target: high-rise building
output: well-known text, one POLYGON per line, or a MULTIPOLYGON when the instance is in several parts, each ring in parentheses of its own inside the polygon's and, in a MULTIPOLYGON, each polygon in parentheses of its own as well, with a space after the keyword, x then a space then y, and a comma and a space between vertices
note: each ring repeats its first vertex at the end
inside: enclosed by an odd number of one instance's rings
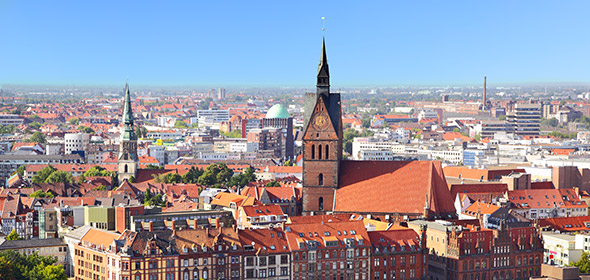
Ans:
POLYGON ((135 133, 134 119, 131 105, 130 94, 128 83, 125 87, 125 92, 123 116, 123 125, 121 129, 120 143, 118 165, 118 172, 119 180, 129 179, 133 176, 135 179, 138 165, 137 144, 137 137, 135 133))
POLYGON ((533 135, 540 135, 541 104, 530 104, 518 103, 514 105, 514 109, 509 113, 507 115, 507 120, 512 126, 515 133, 520 136, 533 135))
POLYGON ((218 90, 217 97, 218 99, 222 99, 226 98, 226 92, 225 88, 219 88, 218 90))

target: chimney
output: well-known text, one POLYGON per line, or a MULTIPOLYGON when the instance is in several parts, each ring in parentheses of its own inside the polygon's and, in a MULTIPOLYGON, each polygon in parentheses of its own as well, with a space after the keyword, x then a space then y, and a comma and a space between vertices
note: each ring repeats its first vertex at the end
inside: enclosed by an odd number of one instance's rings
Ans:
POLYGON ((172 220, 171 223, 171 229, 174 230, 176 229, 176 220, 172 220))
POLYGON ((209 237, 209 227, 207 227, 206 230, 206 236, 209 237))
POLYGON ((149 229, 149 232, 153 232, 153 222, 150 221, 148 225, 149 229))
POLYGON ((216 220, 216 228, 221 228, 220 225, 220 220, 218 217, 216 220))

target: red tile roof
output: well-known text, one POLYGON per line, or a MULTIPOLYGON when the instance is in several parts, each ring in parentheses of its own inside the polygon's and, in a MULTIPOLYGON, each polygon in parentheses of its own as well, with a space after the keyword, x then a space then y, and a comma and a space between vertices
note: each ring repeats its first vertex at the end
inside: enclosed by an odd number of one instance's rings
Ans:
POLYGON ((246 230, 242 230, 238 232, 238 236, 241 244, 245 245, 253 245, 255 251, 259 252, 270 253, 282 253, 289 252, 288 242, 285 233, 282 229, 278 228, 274 228, 270 229, 262 229, 246 230))
POLYGON ((250 206, 243 206, 243 209, 246 215, 246 216, 251 217, 266 216, 271 215, 279 216, 284 215, 283 211, 279 205, 254 205, 250 206))
POLYGON ((450 191, 451 195, 455 200, 457 193, 505 193, 508 189, 507 184, 503 183, 493 183, 489 184, 454 184, 450 185, 450 191))
POLYGON ((443 175, 441 163, 437 161, 342 161, 340 173, 340 187, 336 192, 335 212, 381 213, 401 213, 420 214, 424 212, 425 202, 427 198, 431 212, 439 214, 449 214, 455 212, 452 198, 443 175))
POLYGON ((540 219, 538 224, 542 227, 550 227, 556 230, 573 232, 578 231, 586 231, 590 230, 590 216, 578 216, 576 217, 568 217, 554 218, 540 219))
POLYGON ((552 189, 548 190, 544 189, 539 189, 537 190, 517 190, 508 192, 508 200, 517 208, 525 209, 532 208, 554 208, 558 207, 577 208, 588 208, 586 202, 580 200, 574 189, 552 189))

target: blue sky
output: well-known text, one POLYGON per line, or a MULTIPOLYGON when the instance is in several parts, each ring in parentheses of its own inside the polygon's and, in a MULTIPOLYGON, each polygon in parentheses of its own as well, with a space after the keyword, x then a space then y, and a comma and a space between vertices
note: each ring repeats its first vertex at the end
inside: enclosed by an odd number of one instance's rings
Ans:
POLYGON ((326 38, 333 87, 399 85, 453 85, 480 84, 485 74, 490 84, 584 82, 590 81, 590 24, 588 20, 590 1, 24 1, 0 0, 0 84, 121 85, 127 76, 131 84, 169 86, 292 86, 313 87, 320 53, 322 17, 326 18, 326 38))

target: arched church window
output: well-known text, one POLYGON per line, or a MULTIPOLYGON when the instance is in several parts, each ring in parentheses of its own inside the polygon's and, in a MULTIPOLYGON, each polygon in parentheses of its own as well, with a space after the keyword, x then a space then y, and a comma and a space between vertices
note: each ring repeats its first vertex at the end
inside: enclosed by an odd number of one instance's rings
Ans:
POLYGON ((323 197, 319 197, 318 204, 318 210, 321 211, 323 210, 323 197))
POLYGON ((329 146, 330 145, 326 144, 325 149, 325 159, 329 159, 329 146))
POLYGON ((124 166, 124 173, 128 173, 128 166, 126 163, 124 166))
POLYGON ((318 176, 318 185, 321 186, 323 185, 323 175, 321 172, 318 176))
POLYGON ((311 149, 311 159, 315 159, 315 145, 312 144, 311 149))
POLYGON ((322 145, 320 145, 322 144, 318 145, 318 159, 322 159, 322 145))

